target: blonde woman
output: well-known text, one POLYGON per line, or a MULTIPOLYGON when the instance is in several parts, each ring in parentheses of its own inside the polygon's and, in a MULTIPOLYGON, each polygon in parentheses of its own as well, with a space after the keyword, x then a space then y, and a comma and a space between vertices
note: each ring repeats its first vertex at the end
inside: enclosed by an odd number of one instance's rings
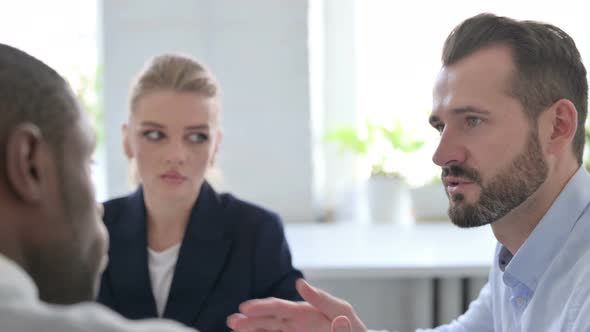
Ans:
POLYGON ((134 164, 140 185, 132 195, 111 200, 104 204, 104 219, 110 235, 109 264, 103 276, 98 301, 131 319, 158 317, 173 319, 204 332, 213 331, 227 331, 226 317, 237 311, 240 303, 247 299, 270 297, 299 300, 294 281, 303 275, 292 266, 290 253, 279 216, 263 208, 240 200, 229 194, 218 194, 205 179, 205 175, 214 163, 222 138, 219 124, 220 102, 217 84, 208 70, 190 57, 178 55, 160 55, 151 60, 139 75, 132 88, 128 123, 123 126, 124 148, 126 155, 134 164))

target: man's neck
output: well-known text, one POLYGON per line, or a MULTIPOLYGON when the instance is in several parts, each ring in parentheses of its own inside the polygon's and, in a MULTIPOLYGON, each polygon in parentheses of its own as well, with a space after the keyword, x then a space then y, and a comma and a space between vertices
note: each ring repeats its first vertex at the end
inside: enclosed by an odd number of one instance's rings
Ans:
POLYGON ((0 221, 0 253, 7 258, 13 261, 23 269, 29 272, 29 265, 25 257, 25 251, 23 247, 25 243, 18 231, 18 225, 10 223, 14 221, 18 223, 22 223, 28 220, 26 215, 12 214, 5 209, 2 209, 3 212, 2 221, 0 221))
POLYGON ((491 226, 495 236, 500 243, 514 255, 525 242, 546 213, 577 170, 579 166, 574 167, 555 169, 553 173, 548 174, 547 179, 528 199, 501 219, 493 223, 491 226))

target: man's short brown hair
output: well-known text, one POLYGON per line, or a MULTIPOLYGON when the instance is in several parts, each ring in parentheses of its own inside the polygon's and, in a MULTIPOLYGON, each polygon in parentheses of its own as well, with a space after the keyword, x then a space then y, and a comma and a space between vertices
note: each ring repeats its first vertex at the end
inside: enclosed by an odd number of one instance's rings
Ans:
POLYGON ((512 95, 520 100, 530 119, 536 119, 549 106, 560 99, 568 99, 575 105, 578 116, 578 127, 574 137, 573 151, 580 165, 582 161, 585 141, 585 123, 587 114, 588 88, 586 71, 575 43, 569 35, 557 27, 549 24, 532 21, 519 21, 486 13, 469 18, 456 27, 447 38, 444 44, 442 58, 443 66, 450 66, 467 56, 481 49, 496 45, 505 45, 511 48, 516 69, 510 91, 512 95))

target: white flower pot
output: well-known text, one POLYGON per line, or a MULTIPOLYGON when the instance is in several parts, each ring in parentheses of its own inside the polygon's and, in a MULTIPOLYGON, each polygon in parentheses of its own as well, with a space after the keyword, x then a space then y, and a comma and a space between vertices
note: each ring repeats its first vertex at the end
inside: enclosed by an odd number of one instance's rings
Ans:
POLYGON ((369 211, 369 220, 373 223, 392 223, 407 224, 413 222, 411 215, 411 199, 407 185, 402 179, 390 177, 378 176, 372 176, 367 183, 367 198, 369 211))
POLYGON ((416 188, 410 190, 412 202, 412 213, 416 221, 449 221, 448 214, 447 214, 449 203, 442 184, 439 183, 435 184, 431 184, 416 188))

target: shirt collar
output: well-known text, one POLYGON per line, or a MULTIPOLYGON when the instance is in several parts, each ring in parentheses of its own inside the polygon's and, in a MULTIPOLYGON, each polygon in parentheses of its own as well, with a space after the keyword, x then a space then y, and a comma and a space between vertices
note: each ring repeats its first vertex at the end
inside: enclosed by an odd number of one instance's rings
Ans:
POLYGON ((2 301, 19 300, 34 301, 38 300, 38 291, 32 279, 19 265, 7 257, 0 254, 0 271, 2 271, 2 276, 0 279, 0 296, 2 297, 2 301))
POLYGON ((527 239, 513 257, 503 245, 498 254, 498 263, 500 268, 504 267, 504 282, 508 285, 515 279, 521 282, 534 292, 539 280, 551 262, 566 240, 590 201, 590 176, 584 167, 580 167, 562 191, 544 216, 527 239))

